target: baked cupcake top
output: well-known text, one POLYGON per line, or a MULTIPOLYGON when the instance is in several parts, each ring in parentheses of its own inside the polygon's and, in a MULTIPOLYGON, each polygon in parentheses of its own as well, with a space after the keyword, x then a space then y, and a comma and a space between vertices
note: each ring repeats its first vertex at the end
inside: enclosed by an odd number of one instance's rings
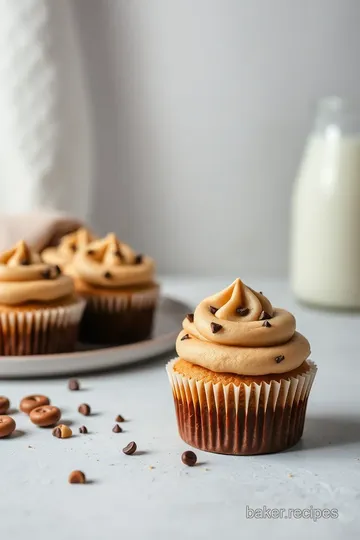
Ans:
POLYGON ((50 265, 43 262, 39 254, 31 250, 24 241, 20 241, 10 250, 0 253, 0 304, 7 305, 18 305, 30 302, 49 302, 70 295, 74 292, 74 286, 71 278, 62 275, 59 267, 50 265))
POLYGON ((96 238, 87 228, 83 227, 76 231, 63 237, 57 247, 49 247, 44 250, 41 255, 44 261, 50 264, 56 264, 64 267, 71 262, 76 252, 86 247, 91 242, 96 238))
POLYGON ((150 257, 138 254, 133 251, 131 247, 119 240, 114 233, 110 233, 104 238, 90 243, 87 248, 78 252, 73 259, 72 265, 77 277, 89 284, 104 288, 119 288, 128 286, 143 285, 150 283, 153 279, 154 273, 154 262, 150 257))
POLYGON ((292 314, 282 309, 274 308, 270 302, 261 292, 256 292, 237 278, 229 287, 218 293, 203 300, 196 308, 194 314, 190 314, 183 320, 183 329, 177 338, 176 347, 179 357, 215 372, 230 373, 241 375, 263 375, 288 372, 300 366, 310 356, 310 345, 306 338, 296 331, 296 321, 292 314))

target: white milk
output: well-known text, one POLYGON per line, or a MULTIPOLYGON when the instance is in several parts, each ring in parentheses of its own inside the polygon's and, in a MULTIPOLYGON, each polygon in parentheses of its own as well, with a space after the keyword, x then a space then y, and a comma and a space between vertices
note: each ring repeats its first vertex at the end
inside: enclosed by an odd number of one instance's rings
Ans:
POLYGON ((292 206, 291 265, 291 278, 293 291, 298 299, 315 305, 342 308, 360 308, 360 134, 343 135, 338 125, 330 124, 321 132, 310 136, 308 141, 303 160, 294 188, 292 206))

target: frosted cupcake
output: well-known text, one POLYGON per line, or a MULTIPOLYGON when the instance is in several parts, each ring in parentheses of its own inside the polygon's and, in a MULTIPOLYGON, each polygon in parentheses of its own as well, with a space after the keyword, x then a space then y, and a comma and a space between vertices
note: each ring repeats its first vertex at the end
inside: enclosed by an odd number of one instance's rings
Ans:
POLYGON ((76 231, 63 237, 58 246, 46 248, 41 254, 42 258, 46 263, 59 266, 63 272, 69 275, 73 274, 71 263, 76 253, 87 246, 91 242, 97 238, 86 228, 82 227, 76 231))
POLYGON ((69 352, 74 349, 76 343, 79 323, 86 303, 75 295, 74 286, 71 278, 62 275, 59 268, 42 262, 40 255, 30 250, 26 243, 21 241, 14 248, 0 254, 0 355, 26 355, 69 352))
POLYGON ((308 398, 316 372, 316 365, 309 358, 310 346, 306 338, 296 331, 295 318, 287 311, 272 307, 270 302, 262 293, 256 292, 237 279, 228 288, 202 301, 193 314, 188 314, 183 323, 183 329, 177 338, 176 347, 179 357, 169 363, 167 369, 173 393, 180 436, 189 444, 206 451, 237 455, 260 454, 281 451, 297 443, 302 436, 308 398))
POLYGON ((81 339, 86 342, 101 344, 125 344, 147 339, 151 334, 155 309, 158 297, 159 287, 154 281, 154 261, 149 257, 137 254, 126 244, 119 241, 115 234, 108 234, 105 238, 90 243, 87 248, 78 252, 73 259, 74 279, 77 292, 85 299, 87 303, 81 327, 81 339))

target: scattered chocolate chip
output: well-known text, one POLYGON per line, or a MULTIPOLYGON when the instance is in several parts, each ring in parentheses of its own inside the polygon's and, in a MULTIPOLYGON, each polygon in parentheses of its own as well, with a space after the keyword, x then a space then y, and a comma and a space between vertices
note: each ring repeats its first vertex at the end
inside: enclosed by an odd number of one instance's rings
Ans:
POLYGON ((272 318, 270 314, 264 311, 262 311, 259 318, 260 322, 262 320, 270 319, 272 318))
POLYGON ((29 265, 30 265, 30 261, 28 259, 24 259, 22 260, 21 260, 19 264, 22 265, 26 266, 29 265))
POLYGON ((241 306, 237 308, 236 311, 240 316, 246 316, 249 312, 249 308, 243 307, 241 307, 241 306))
POLYGON ((112 276, 111 272, 108 271, 104 273, 104 277, 107 279, 111 279, 112 277, 112 276))
POLYGON ((214 315, 218 310, 219 309, 213 306, 210 306, 209 308, 210 312, 214 315))
POLYGON ((122 432, 122 428, 117 424, 116 423, 112 430, 114 433, 118 433, 122 432))
POLYGON ((191 467, 195 465, 197 461, 197 457, 195 453, 192 451, 186 451, 182 454, 181 458, 183 463, 186 465, 191 467))
POLYGON ((258 294, 263 295, 263 292, 261 291, 258 292, 260 293, 258 294))
POLYGON ((58 427, 54 429, 52 433, 52 435, 58 438, 61 438, 61 431, 59 427, 58 427))
POLYGON ((51 279, 51 270, 52 269, 48 268, 46 269, 41 272, 41 276, 45 279, 51 279))
POLYGON ((281 363, 285 358, 285 356, 284 355, 280 355, 275 358, 276 363, 281 363))
POLYGON ((223 328, 222 325, 221 325, 217 323, 211 322, 211 329, 213 334, 214 332, 214 334, 218 332, 223 328))
POLYGON ((87 249, 87 254, 90 255, 94 255, 95 251, 96 250, 90 249, 88 251, 87 249))
POLYGON ((188 313, 190 314, 186 314, 188 315, 186 316, 190 323, 193 323, 194 319, 194 314, 192 313, 188 313))
POLYGON ((76 470, 74 471, 72 471, 69 476, 68 481, 71 484, 84 484, 86 483, 86 479, 85 475, 82 471, 76 470))
POLYGON ((116 422, 125 422, 125 419, 121 416, 123 415, 117 415, 117 417, 115 419, 116 422))
POLYGON ((85 416, 89 416, 91 413, 91 409, 89 405, 84 403, 78 407, 78 412, 83 415, 85 416))
POLYGON ((72 391, 78 391, 80 389, 80 385, 78 381, 79 380, 74 379, 70 379, 68 382, 68 389, 72 391))
POLYGON ((270 327, 272 326, 268 320, 265 320, 262 326, 265 327, 270 327))
POLYGON ((127 455, 131 455, 135 453, 137 449, 137 447, 136 443, 132 441, 125 447, 124 447, 122 451, 127 455))
POLYGON ((189 334, 185 334, 181 339, 181 341, 188 340, 186 339, 191 339, 189 334))
POLYGON ((85 427, 87 426, 82 426, 79 428, 79 432, 82 434, 87 434, 88 432, 87 428, 85 427))
POLYGON ((135 260, 135 264, 141 264, 143 261, 143 256, 142 254, 138 254, 137 256, 136 254, 135 260))

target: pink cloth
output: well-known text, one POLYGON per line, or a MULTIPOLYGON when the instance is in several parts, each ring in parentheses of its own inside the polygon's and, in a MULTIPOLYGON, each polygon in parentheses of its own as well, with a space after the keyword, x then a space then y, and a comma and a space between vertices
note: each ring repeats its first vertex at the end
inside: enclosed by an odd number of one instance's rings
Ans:
POLYGON ((28 214, 10 215, 0 214, 0 251, 7 250, 20 240, 26 241, 31 247, 40 252, 46 247, 53 246, 58 244, 62 236, 75 231, 83 225, 80 221, 61 212, 49 210, 43 210, 33 212, 28 214))

